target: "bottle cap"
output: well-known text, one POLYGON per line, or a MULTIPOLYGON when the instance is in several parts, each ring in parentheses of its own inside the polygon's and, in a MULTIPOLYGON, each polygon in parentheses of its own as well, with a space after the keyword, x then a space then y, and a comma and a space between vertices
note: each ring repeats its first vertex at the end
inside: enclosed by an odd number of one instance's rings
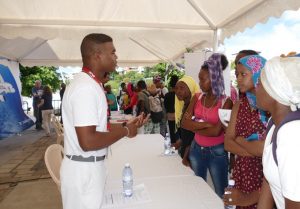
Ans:
POLYGON ((231 179, 230 179, 228 183, 229 185, 234 186, 235 184, 235 180, 231 179))
POLYGON ((130 167, 130 165, 131 164, 127 163, 126 162, 125 167, 130 167))

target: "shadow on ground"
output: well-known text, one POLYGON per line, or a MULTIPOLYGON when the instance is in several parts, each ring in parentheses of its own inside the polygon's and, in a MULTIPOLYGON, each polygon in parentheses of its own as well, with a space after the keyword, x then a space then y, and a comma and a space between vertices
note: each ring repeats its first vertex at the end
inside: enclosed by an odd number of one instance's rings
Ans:
POLYGON ((24 209, 28 208, 32 209, 37 208, 60 208, 60 195, 47 170, 44 161, 44 155, 46 148, 50 145, 55 143, 56 139, 54 135, 50 137, 44 136, 44 131, 37 131, 34 129, 29 129, 18 135, 0 141, 0 151, 1 155, 0 160, 0 209, 8 209, 12 208, 17 209, 21 208, 24 209), (58 205, 46 206, 53 201, 53 198, 57 198, 58 205), (47 203, 48 198, 50 202, 47 203))

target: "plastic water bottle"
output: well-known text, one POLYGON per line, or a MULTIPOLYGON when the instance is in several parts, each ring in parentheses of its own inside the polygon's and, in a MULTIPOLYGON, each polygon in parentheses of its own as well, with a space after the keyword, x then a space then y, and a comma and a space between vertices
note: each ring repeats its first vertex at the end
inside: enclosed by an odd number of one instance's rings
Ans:
MULTIPOLYGON (((236 182, 232 179, 231 178, 228 182, 228 187, 226 188, 231 189, 234 187, 235 183, 236 182)), ((237 207, 234 205, 228 205, 226 206, 225 204, 224 209, 234 209, 237 207)), ((225 194, 231 194, 231 192, 229 191, 225 191, 225 194)))
POLYGON ((123 193, 125 197, 131 197, 133 193, 133 173, 131 168, 129 164, 130 163, 126 163, 122 173, 123 187, 123 193))
POLYGON ((167 132, 164 140, 164 154, 166 155, 170 154, 171 150, 170 151, 171 145, 171 141, 169 136, 169 132, 168 134, 167 132))

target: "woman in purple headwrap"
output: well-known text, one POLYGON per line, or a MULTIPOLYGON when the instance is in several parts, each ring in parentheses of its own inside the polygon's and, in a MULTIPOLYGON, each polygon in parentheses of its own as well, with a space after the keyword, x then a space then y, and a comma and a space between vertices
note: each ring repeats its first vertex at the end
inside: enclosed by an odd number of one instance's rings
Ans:
POLYGON ((258 55, 250 55, 242 58, 238 61, 237 68, 237 81, 240 92, 245 94, 246 96, 241 97, 239 101, 235 103, 231 115, 229 125, 226 132, 225 141, 225 149, 230 152, 236 154, 236 160, 233 169, 232 177, 235 182, 234 189, 231 190, 231 194, 225 194, 223 200, 226 205, 235 205, 239 208, 248 209, 252 209, 257 208, 257 204, 259 197, 259 191, 261 187, 263 175, 262 170, 262 162, 261 158, 264 144, 264 133, 267 121, 266 113, 258 108, 256 104, 256 89, 260 73, 264 66, 266 61, 264 58, 258 55))
POLYGON ((207 170, 209 170, 214 185, 215 191, 219 197, 222 197, 228 181, 228 160, 227 153, 224 149, 224 130, 218 115, 218 111, 220 108, 227 109, 232 109, 232 102, 229 97, 226 97, 224 91, 223 68, 225 68, 222 64, 222 57, 226 57, 221 54, 215 53, 206 61, 204 63, 199 73, 200 87, 203 93, 201 94, 195 94, 185 114, 181 123, 182 127, 195 133, 194 139, 190 147, 190 151, 189 158, 191 166, 197 176, 201 176, 205 181, 207 177, 207 170), (209 127, 203 125, 208 123, 212 126, 209 127))

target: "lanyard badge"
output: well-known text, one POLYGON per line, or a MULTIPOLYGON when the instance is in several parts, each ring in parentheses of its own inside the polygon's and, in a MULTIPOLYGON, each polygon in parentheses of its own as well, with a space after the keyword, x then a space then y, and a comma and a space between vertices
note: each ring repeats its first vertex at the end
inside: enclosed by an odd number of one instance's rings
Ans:
MULTIPOLYGON (((82 69, 82 73, 83 72, 87 74, 100 85, 100 87, 104 90, 102 82, 101 82, 89 68, 85 67, 83 67, 82 69)), ((107 129, 110 130, 110 124, 109 120, 110 114, 109 107, 108 105, 107 114, 107 129)))

